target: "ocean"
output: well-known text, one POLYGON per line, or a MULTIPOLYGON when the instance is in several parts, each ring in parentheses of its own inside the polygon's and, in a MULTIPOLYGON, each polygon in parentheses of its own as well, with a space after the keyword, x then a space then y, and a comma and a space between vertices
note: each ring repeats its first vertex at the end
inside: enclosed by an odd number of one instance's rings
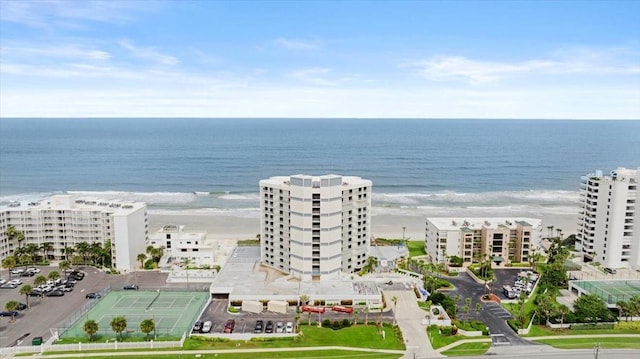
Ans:
POLYGON ((0 205, 16 200, 37 200, 53 194, 76 193, 105 198, 146 201, 151 213, 219 213, 258 218, 258 180, 272 176, 298 174, 322 175, 330 173, 360 176, 373 181, 373 208, 376 213, 401 214, 407 212, 436 216, 532 215, 569 214, 576 212, 580 177, 596 170, 610 171, 618 167, 640 168, 640 121, 445 120, 353 119, 4 119, 0 120, 0 205))

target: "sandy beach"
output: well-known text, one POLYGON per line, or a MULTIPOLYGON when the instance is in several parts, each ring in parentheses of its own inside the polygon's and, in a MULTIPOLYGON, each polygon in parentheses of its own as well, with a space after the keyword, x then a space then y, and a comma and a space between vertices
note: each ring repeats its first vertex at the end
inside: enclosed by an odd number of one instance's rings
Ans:
MULTIPOLYGON (((259 220, 257 216, 254 218, 215 214, 188 213, 180 214, 154 214, 152 211, 149 215, 149 229, 151 234, 167 224, 184 225, 187 231, 205 231, 209 239, 230 239, 234 240, 245 239, 255 239, 259 231, 259 220)), ((404 213, 398 214, 376 214, 375 209, 371 219, 372 227, 372 235, 377 238, 403 238, 403 227, 405 227, 404 235, 406 239, 415 240, 423 240, 425 236, 425 230, 426 216, 419 213, 411 214, 404 213)), ((546 227, 551 226, 562 229, 565 236, 576 232, 577 215, 563 214, 554 215, 548 214, 541 217, 543 221, 542 235, 546 235, 546 227)), ((525 216, 536 218, 531 213, 525 216)))

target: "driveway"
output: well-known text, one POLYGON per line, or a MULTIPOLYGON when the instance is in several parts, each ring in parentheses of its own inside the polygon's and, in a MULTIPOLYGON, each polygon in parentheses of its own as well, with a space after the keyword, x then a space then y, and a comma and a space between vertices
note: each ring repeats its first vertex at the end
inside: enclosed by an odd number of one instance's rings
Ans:
POLYGON ((461 298, 458 304, 460 308, 464 307, 466 298, 472 298, 471 310, 472 316, 484 322, 490 330, 493 345, 536 345, 520 337, 512 330, 505 321, 512 318, 511 314, 498 304, 493 302, 482 302, 481 297, 486 291, 483 284, 476 283, 467 273, 461 273, 456 277, 447 278, 456 288, 446 294, 452 297, 459 295, 461 298), (482 309, 476 316, 475 311, 476 303, 481 303, 482 309))
POLYGON ((391 299, 395 296, 398 298, 396 309, 396 319, 405 340, 406 350, 405 355, 401 358, 408 359, 416 359, 442 357, 442 355, 433 349, 427 335, 426 326, 422 324, 422 320, 425 316, 425 312, 417 306, 417 299, 413 291, 402 290, 400 291, 393 291, 385 290, 384 294, 386 302, 393 306, 391 299))

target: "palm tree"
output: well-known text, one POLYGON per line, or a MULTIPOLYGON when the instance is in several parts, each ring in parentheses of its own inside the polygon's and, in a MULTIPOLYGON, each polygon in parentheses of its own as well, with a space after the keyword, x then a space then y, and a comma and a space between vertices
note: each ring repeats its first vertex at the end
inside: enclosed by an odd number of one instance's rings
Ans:
POLYGON ((561 316, 561 325, 563 325, 564 319, 565 316, 570 312, 569 308, 565 305, 564 304, 560 304, 557 309, 558 314, 561 316))
POLYGON ((395 327, 396 323, 396 311, 398 298, 397 296, 393 296, 391 299, 394 305, 393 316, 394 314, 394 322, 393 324, 395 327))
POLYGON ((70 259, 75 251, 75 248, 73 247, 67 247, 65 243, 65 245, 64 252, 66 261, 67 260, 71 260, 70 259))
POLYGON ((60 278, 60 276, 59 272, 55 271, 50 271, 47 277, 47 278, 54 281, 60 278))
POLYGON ((5 268, 9 270, 9 273, 11 279, 12 273, 11 275, 11 270, 16 267, 16 260, 14 256, 8 256, 2 260, 2 264, 3 268, 5 268))
POLYGON ((13 322, 15 319, 15 310, 16 312, 20 304, 16 301, 15 300, 11 300, 5 304, 5 309, 11 313, 11 321, 13 322))
POLYGON ((94 320, 88 320, 83 324, 83 329, 85 332, 89 337, 89 341, 92 341, 93 335, 98 332, 99 326, 98 328, 98 323, 94 320))
POLYGON ((47 282, 47 278, 43 275, 39 275, 34 278, 33 285, 37 287, 38 286, 45 284, 47 282))
POLYGON ((627 322, 628 321, 628 317, 631 310, 631 303, 623 300, 619 300, 615 303, 618 308, 620 317, 625 317, 627 322))
POLYGON ((98 265, 99 261, 100 265, 104 265, 104 258, 103 254, 104 251, 101 244, 95 241, 90 244, 89 248, 89 252, 91 255, 92 261, 94 265, 98 265))
POLYGON ((26 284, 22 286, 19 291, 20 294, 25 295, 27 308, 29 308, 29 293, 33 291, 33 287, 31 285, 27 284, 26 284))
POLYGON ((144 269, 144 262, 147 258, 146 254, 142 253, 139 253, 137 256, 137 260, 140 261, 141 267, 141 269, 144 269))
POLYGON ((59 268, 65 275, 65 280, 67 277, 67 273, 70 268, 71 270, 71 262, 68 260, 64 260, 59 263, 59 268))
POLYGON ((90 250, 90 246, 88 242, 84 241, 77 243, 75 247, 77 251, 81 256, 83 260, 83 264, 86 264, 87 254, 88 254, 90 250))
POLYGON ((23 240, 24 241, 25 237, 22 231, 17 230, 13 225, 9 225, 5 231, 5 233, 9 240, 16 240, 18 243, 18 252, 21 248, 21 244, 23 240))
POLYGON ((29 255, 30 259, 30 261, 37 261, 38 255, 39 250, 40 252, 40 248, 37 244, 29 243, 25 245, 23 249, 25 253, 29 255))
POLYGON ((477 318, 479 313, 482 309, 482 306, 480 302, 479 302, 477 303, 476 304, 475 308, 476 320, 477 318))
POLYGON ((366 306, 364 310, 365 314, 365 326, 368 325, 368 315, 370 310, 368 306, 366 306))
POLYGON ((299 306, 302 306, 307 304, 309 300, 310 299, 308 295, 304 294, 301 294, 299 298, 299 306))
POLYGON ((106 260, 104 264, 105 267, 112 267, 112 244, 111 239, 106 239, 103 246, 105 258, 106 260))
POLYGON ((146 339, 148 342, 149 338, 149 333, 155 330, 155 324, 153 320, 151 319, 144 319, 140 324, 140 328, 142 332, 146 334, 146 339))
POLYGON ((45 260, 49 260, 49 256, 48 253, 54 249, 53 244, 53 242, 43 242, 41 246, 41 250, 42 250, 44 254, 45 260))
POLYGON ((121 333, 125 330, 127 326, 127 322, 125 318, 126 317, 120 316, 115 316, 110 323, 111 326, 113 331, 120 337, 120 340, 122 340, 122 336, 121 333))

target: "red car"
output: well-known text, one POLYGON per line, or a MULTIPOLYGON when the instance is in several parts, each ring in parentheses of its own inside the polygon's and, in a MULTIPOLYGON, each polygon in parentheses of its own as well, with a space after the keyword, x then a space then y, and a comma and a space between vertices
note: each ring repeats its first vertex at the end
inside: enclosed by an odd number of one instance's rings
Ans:
POLYGON ((304 306, 301 307, 302 312, 306 312, 319 313, 324 314, 325 312, 325 308, 323 307, 304 306))
POLYGON ((349 314, 353 313, 353 308, 351 307, 337 306, 333 306, 332 305, 331 310, 335 312, 340 312, 349 314))
POLYGON ((233 333, 233 331, 235 327, 235 320, 231 319, 229 319, 225 324, 224 329, 224 333, 233 333))

